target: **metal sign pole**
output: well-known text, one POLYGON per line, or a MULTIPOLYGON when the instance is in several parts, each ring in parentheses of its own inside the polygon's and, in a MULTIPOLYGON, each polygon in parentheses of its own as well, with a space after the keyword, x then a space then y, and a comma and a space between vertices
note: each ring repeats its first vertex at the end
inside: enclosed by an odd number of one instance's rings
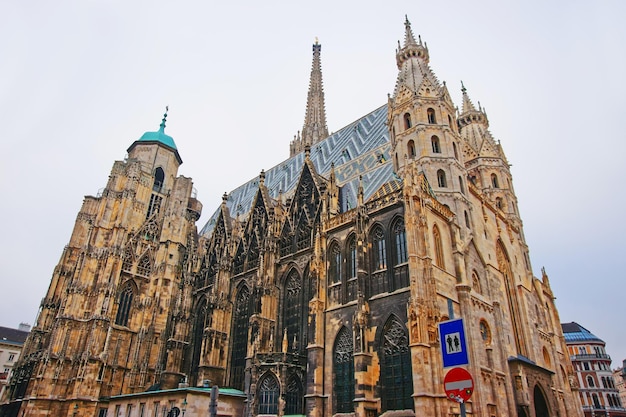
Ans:
POLYGON ((466 417, 466 409, 465 402, 461 401, 460 404, 460 416, 462 417, 466 417))

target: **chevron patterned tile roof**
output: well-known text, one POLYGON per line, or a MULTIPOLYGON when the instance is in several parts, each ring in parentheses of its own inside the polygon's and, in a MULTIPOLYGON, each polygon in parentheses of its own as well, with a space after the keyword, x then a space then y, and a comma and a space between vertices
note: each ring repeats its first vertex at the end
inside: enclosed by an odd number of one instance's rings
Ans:
MULTIPOLYGON (((386 183, 393 180, 398 180, 394 173, 391 161, 389 136, 386 124, 388 106, 384 105, 336 132, 311 148, 310 157, 318 173, 327 178, 334 162, 337 183, 341 188, 341 202, 342 212, 355 207, 360 175, 363 183, 365 202, 386 183)), ((269 169, 265 174, 265 184, 272 198, 277 199, 281 191, 287 198, 293 191, 297 184, 304 161, 305 156, 303 152, 269 169)), ((228 193, 227 205, 232 216, 246 217, 259 186, 258 176, 228 193)), ((211 233, 219 212, 217 209, 202 229, 201 234, 207 236, 211 233)))

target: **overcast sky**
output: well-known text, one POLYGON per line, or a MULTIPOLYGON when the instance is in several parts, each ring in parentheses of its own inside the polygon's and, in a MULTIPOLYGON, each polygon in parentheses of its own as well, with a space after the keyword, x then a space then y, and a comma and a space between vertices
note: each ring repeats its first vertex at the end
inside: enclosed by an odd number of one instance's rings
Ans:
POLYGON ((626 358, 624 221, 625 179, 624 101, 626 90, 626 1, 409 1, 405 2, 339 1, 282 2, 270 1, 46 1, 3 1, 0 5, 0 140, 3 149, 0 167, 0 221, 3 238, 0 242, 0 326, 17 327, 20 322, 33 323, 54 269, 69 238, 84 195, 94 195, 105 186, 114 160, 123 160, 127 148, 146 131, 157 131, 166 104, 170 109, 166 132, 173 136, 184 162, 178 173, 192 178, 205 209, 197 227, 201 228, 222 199, 221 195, 289 157, 289 142, 303 124, 314 37, 322 43, 322 65, 329 132, 335 131, 387 102, 396 78, 395 48, 404 37, 404 14, 429 47, 431 67, 441 81, 446 81, 456 105, 461 106, 460 81, 464 83, 472 100, 486 108, 493 136, 500 141, 510 162, 534 272, 538 276, 545 265, 563 322, 576 321, 604 340, 615 368, 626 358))

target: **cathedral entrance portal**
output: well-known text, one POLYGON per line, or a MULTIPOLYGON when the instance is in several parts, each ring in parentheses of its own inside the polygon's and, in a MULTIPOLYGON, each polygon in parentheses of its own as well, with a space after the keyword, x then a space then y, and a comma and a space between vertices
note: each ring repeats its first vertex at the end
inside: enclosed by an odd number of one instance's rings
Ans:
POLYGON ((547 403, 544 395, 539 385, 536 385, 534 389, 534 403, 535 417, 549 417, 549 411, 547 403))

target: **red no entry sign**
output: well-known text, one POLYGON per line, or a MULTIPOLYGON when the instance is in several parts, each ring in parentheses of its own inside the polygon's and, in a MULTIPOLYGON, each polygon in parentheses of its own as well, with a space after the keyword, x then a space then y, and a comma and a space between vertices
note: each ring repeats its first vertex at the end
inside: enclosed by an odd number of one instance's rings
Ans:
POLYGON ((474 387, 474 382, 470 373, 463 368, 457 367, 450 370, 446 375, 444 379, 444 389, 449 400, 451 400, 459 403, 468 401, 472 394, 474 387))

